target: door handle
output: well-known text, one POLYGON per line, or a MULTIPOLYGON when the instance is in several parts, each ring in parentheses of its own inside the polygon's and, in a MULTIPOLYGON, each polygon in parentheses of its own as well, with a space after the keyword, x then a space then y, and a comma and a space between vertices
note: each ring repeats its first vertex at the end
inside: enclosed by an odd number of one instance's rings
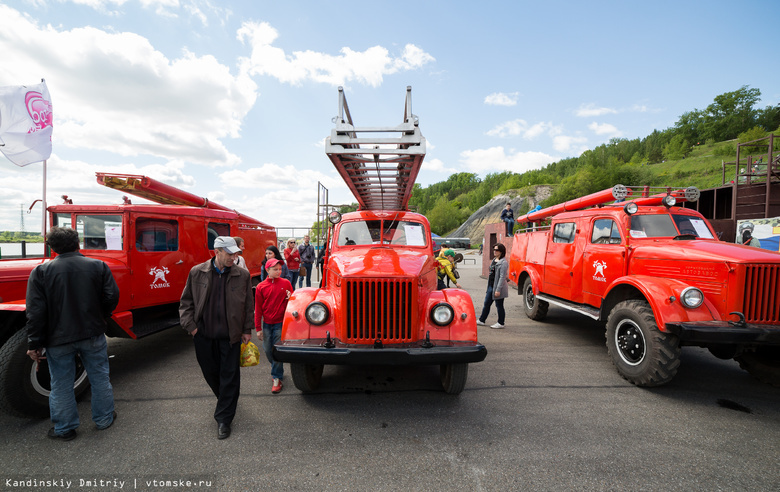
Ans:
POLYGON ((182 264, 184 263, 183 260, 180 259, 180 260, 176 262, 176 265, 182 264))

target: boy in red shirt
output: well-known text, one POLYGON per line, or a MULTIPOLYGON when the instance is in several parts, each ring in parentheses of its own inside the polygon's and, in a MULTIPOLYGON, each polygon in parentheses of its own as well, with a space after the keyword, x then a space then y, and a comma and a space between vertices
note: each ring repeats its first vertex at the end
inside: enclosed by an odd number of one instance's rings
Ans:
POLYGON ((272 393, 277 394, 282 390, 283 368, 283 363, 274 360, 272 354, 273 346, 280 341, 285 310, 293 288, 289 280, 281 278, 282 268, 282 261, 272 258, 266 262, 265 268, 269 276, 257 286, 255 296, 255 326, 268 360, 272 366, 272 393))

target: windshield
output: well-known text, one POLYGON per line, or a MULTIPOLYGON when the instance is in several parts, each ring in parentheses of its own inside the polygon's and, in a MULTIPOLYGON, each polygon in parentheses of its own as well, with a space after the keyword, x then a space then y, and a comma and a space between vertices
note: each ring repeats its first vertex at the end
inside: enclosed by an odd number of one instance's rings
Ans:
POLYGON ((699 217, 681 214, 677 215, 661 214, 656 214, 652 215, 633 215, 631 218, 631 225, 630 234, 632 238, 675 237, 679 235, 690 235, 697 238, 714 239, 705 221, 699 217))
POLYGON ((379 244, 399 246, 427 246, 426 237, 424 225, 416 222, 402 221, 361 220, 346 222, 342 224, 337 237, 337 244, 341 246, 364 245, 375 245, 379 244))

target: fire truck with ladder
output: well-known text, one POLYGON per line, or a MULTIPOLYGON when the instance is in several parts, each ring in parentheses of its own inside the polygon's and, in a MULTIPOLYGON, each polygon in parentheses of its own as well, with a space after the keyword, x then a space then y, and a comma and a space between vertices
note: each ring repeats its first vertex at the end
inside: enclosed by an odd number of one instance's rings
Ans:
MULTIPOLYGON (((137 339, 177 325, 179 300, 191 268, 213 256, 213 243, 217 236, 241 236, 248 247, 243 254, 254 283, 258 284, 265 247, 276 244, 276 230, 264 223, 211 201, 144 176, 121 174, 97 173, 97 183, 148 200, 153 204, 133 204, 126 198, 120 205, 94 205, 62 204, 48 207, 49 223, 55 226, 68 226, 78 231, 81 254, 104 261, 110 268, 120 290, 119 304, 108 322, 107 336, 137 339)), ((44 258, 0 260, 0 408, 16 416, 48 416, 49 372, 44 360, 37 371, 34 363, 27 355, 25 300, 27 281, 34 267, 53 258, 47 254, 44 258)), ((89 383, 83 366, 78 360, 74 386, 77 396, 85 392, 89 383)))
POLYGON ((407 87, 403 122, 400 126, 378 127, 357 127, 353 125, 344 91, 339 87, 339 115, 334 120, 335 126, 326 142, 326 153, 356 198, 359 211, 342 215, 334 211, 329 214, 330 226, 325 247, 322 282, 319 288, 297 289, 290 298, 284 318, 281 341, 274 346, 274 359, 290 363, 293 382, 303 392, 313 392, 320 384, 324 365, 439 365, 443 389, 450 394, 460 394, 466 383, 469 363, 483 361, 488 351, 478 341, 474 308, 470 294, 460 289, 437 290, 437 262, 434 256, 429 222, 424 216, 408 210, 408 202, 425 154, 425 140, 420 131, 417 117, 411 112, 411 87, 407 87))
POLYGON ((510 260, 510 279, 517 284, 525 313, 532 320, 544 320, 550 305, 558 306, 606 323, 606 344, 613 363, 623 378, 639 386, 658 386, 673 380, 680 364, 681 345, 706 347, 716 357, 735 360, 757 379, 780 386, 780 253, 719 241, 710 223, 696 211, 676 204, 698 200, 699 191, 694 188, 653 190, 647 187, 618 186, 519 217, 516 221, 534 226, 514 235, 510 260), (550 225, 539 227, 548 218, 550 225))

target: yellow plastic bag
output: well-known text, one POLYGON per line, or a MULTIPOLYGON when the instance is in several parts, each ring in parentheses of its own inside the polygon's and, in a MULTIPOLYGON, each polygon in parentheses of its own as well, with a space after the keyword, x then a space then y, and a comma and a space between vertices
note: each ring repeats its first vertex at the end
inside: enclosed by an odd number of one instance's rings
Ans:
POLYGON ((245 344, 243 342, 241 346, 240 363, 240 367, 249 367, 253 366, 258 365, 260 357, 260 352, 258 348, 252 341, 245 344))

